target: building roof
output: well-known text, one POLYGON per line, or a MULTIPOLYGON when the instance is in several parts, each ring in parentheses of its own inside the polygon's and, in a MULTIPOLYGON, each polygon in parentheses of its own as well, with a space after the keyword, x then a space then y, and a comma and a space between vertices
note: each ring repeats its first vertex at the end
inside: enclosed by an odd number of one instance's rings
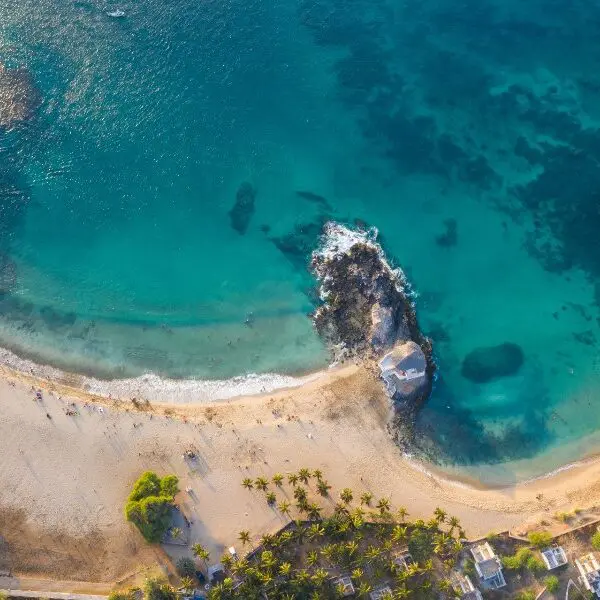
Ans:
POLYGON ((483 563, 493 558, 497 558, 496 554, 490 544, 486 540, 486 542, 473 546, 470 549, 476 563, 483 563))
POLYGON ((387 597, 392 595, 392 589, 388 586, 383 586, 374 590, 369 594, 370 600, 386 600, 387 597))
POLYGON ((342 587, 341 592, 343 597, 350 596, 355 593, 355 589, 351 579, 349 576, 342 576, 333 580, 333 585, 337 588, 342 587))
POLYGON ((577 567, 581 575, 581 580, 586 588, 600 596, 600 565, 596 557, 593 553, 590 553, 581 557, 575 561, 577 567))
POLYGON ((453 571, 450 577, 450 580, 453 588, 456 593, 462 596, 470 592, 474 591, 474 587, 468 575, 466 575, 458 571, 453 571))
POLYGON ((551 570, 563 565, 567 564, 567 557, 564 550, 561 546, 553 546, 543 550, 541 553, 545 564, 548 570, 551 570))

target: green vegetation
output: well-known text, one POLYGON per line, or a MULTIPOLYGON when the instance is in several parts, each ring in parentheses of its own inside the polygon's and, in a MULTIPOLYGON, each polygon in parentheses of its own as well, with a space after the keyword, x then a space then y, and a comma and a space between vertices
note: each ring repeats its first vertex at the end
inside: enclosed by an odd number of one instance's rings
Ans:
MULTIPOLYGON (((130 589, 111 592, 108 597, 108 600, 135 600, 137 594, 138 588, 128 588, 130 589)), ((6 600, 6 596, 2 599, 0 594, 0 600, 5 600, 6 600)))
POLYGON ((535 591, 533 590, 527 589, 519 592, 516 596, 516 600, 535 600, 536 596, 535 591))
POLYGON ((539 549, 543 549, 547 547, 551 544, 552 540, 552 536, 549 532, 545 531, 537 531, 535 532, 530 532, 528 537, 530 544, 534 546, 539 549))
POLYGON ((177 594, 173 587, 168 582, 164 577, 151 577, 146 580, 143 588, 145 600, 177 600, 177 594))
MULTIPOLYGON (((393 591, 393 598, 411 598, 415 600, 430 600, 450 591, 450 574, 463 548, 461 538, 464 533, 460 528, 458 519, 449 516, 441 509, 437 509, 429 521, 406 522, 407 512, 403 507, 394 513, 389 498, 377 498, 370 492, 355 493, 349 487, 330 495, 330 488, 321 471, 303 468, 297 472, 268 479, 260 477, 242 482, 249 493, 260 495, 283 516, 292 519, 285 528, 274 534, 263 534, 256 551, 247 558, 233 559, 227 555, 220 559, 226 570, 226 580, 213 586, 209 593, 210 600, 227 600, 231 599, 258 600, 267 596, 274 599, 331 600, 342 597, 334 579, 342 574, 350 576, 358 598, 368 598, 369 593, 381 585, 388 585, 393 591), (412 558, 407 564, 399 561, 408 548, 412 558)), ((252 545, 250 531, 239 531, 238 539, 245 546, 252 545)), ((203 549, 193 547, 198 557, 203 549)))
POLYGON ((515 554, 511 556, 507 556, 502 558, 502 562, 505 568, 511 570, 516 570, 524 568, 528 564, 529 559, 533 558, 533 553, 530 548, 523 547, 518 550, 515 554))
POLYGON ((184 577, 194 578, 196 574, 196 566, 193 560, 187 557, 183 557, 178 560, 176 564, 176 568, 178 573, 181 577, 186 578, 184 577))
POLYGON ((591 538, 591 543, 594 549, 596 550, 600 550, 600 531, 597 531, 591 538))
POLYGON ((553 575, 550 575, 544 579, 544 584, 549 592, 553 593, 557 591, 559 587, 559 578, 553 575))
POLYGON ((161 479, 153 472, 147 471, 137 480, 125 506, 125 517, 136 526, 147 541, 153 543, 159 542, 170 525, 172 503, 178 491, 178 479, 173 475, 167 475, 161 479))

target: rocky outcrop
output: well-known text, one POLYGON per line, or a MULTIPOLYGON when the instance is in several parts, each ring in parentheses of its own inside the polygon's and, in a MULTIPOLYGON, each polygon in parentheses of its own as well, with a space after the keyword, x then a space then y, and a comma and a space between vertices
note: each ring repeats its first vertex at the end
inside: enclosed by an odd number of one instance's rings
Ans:
POLYGON ((398 386, 392 397, 405 403, 422 402, 429 394, 434 367, 431 355, 431 342, 419 330, 413 304, 407 291, 408 286, 401 271, 390 267, 380 246, 376 242, 376 231, 355 231, 334 223, 327 223, 321 248, 313 254, 311 265, 319 284, 319 290, 322 303, 313 314, 313 321, 318 332, 331 346, 337 359, 352 356, 379 358, 393 347, 400 358, 393 365, 406 359, 424 368, 421 381, 398 386))
POLYGON ((41 102, 41 95, 35 86, 29 73, 25 68, 9 69, 0 62, 0 127, 6 129, 12 129, 18 124, 32 118, 41 102))

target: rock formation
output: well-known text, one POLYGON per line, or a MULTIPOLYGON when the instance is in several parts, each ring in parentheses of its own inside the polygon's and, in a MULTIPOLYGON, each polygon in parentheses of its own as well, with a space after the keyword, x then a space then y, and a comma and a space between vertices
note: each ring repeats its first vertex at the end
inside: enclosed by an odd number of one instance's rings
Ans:
POLYGON ((378 358, 391 349, 381 362, 386 361, 387 377, 382 372, 389 394, 401 403, 417 406, 429 396, 434 366, 431 356, 431 342, 419 330, 413 304, 410 299, 402 272, 391 268, 375 238, 375 232, 354 231, 335 223, 327 223, 322 248, 313 254, 311 265, 318 282, 322 303, 312 317, 318 333, 332 346, 336 358, 355 356, 378 358), (410 378, 418 373, 419 377, 410 378))
POLYGON ((254 214, 255 208, 256 189, 249 182, 244 182, 239 187, 236 194, 236 201, 233 207, 229 212, 230 219, 232 228, 236 230, 240 235, 244 235, 254 214))
POLYGON ((32 118, 41 101, 40 93, 35 86, 29 73, 25 68, 9 69, 0 62, 0 127, 6 129, 12 129, 18 124, 32 118))

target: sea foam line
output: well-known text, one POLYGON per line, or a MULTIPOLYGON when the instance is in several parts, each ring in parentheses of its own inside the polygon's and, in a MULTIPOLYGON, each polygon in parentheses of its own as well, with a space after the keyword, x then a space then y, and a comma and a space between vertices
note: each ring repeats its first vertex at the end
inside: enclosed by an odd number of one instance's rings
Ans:
POLYGON ((73 374, 54 367, 39 364, 27 359, 22 358, 7 349, 0 349, 0 364, 14 370, 50 381, 61 382, 75 382, 75 386, 89 393, 108 398, 135 398, 149 401, 181 404, 188 403, 199 403, 223 400, 241 396, 249 396, 272 392, 280 389, 298 387, 319 377, 319 372, 300 377, 295 377, 273 373, 238 376, 225 380, 175 379, 163 378, 153 373, 149 373, 133 378, 105 380, 73 374))

